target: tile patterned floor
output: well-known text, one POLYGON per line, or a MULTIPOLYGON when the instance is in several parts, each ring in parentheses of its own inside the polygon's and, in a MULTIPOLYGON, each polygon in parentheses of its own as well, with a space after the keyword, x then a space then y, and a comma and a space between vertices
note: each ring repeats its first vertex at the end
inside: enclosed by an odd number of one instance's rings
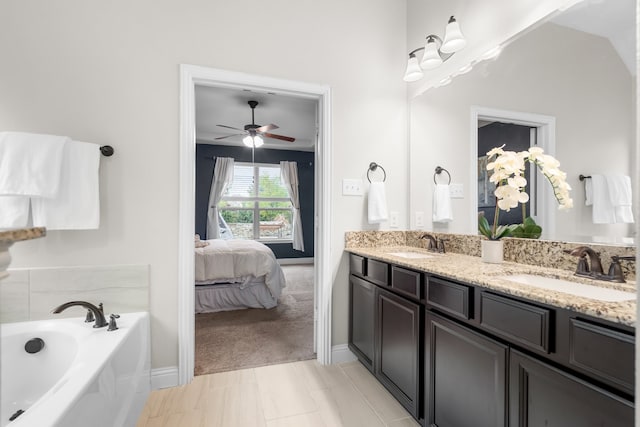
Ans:
POLYGON ((337 427, 341 426, 348 427, 415 427, 419 425, 370 373, 359 362, 322 366, 314 360, 304 361, 198 376, 189 385, 154 391, 150 395, 136 427, 246 427, 253 426, 276 427, 337 427))

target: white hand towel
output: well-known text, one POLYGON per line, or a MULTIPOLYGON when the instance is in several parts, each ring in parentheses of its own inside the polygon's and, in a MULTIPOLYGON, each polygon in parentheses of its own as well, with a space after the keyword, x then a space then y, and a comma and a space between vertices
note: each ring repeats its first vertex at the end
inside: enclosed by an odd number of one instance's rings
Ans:
POLYGON ((592 179, 590 178, 585 178, 584 182, 585 184, 585 206, 589 206, 593 205, 593 190, 592 179))
POLYGON ((616 223, 633 223, 634 221, 632 209, 632 195, 631 180, 629 176, 618 174, 605 175, 610 199, 614 210, 616 223))
POLYGON ((70 141, 66 146, 64 151, 63 166, 61 177, 61 186, 58 196, 54 198, 32 198, 32 210, 34 226, 44 226, 51 230, 90 229, 98 229, 100 219, 99 186, 99 172, 100 154, 99 145, 75 141, 70 141))
POLYGON ((447 184, 436 184, 435 186, 433 198, 433 214, 432 216, 433 222, 439 222, 444 223, 453 221, 452 213, 450 191, 450 186, 447 184))
POLYGON ((63 150, 69 138, 60 136, 14 132, 0 132, 0 195, 19 195, 49 197, 55 197, 58 191, 60 181, 63 150))
POLYGON ((0 229, 7 228, 20 228, 28 226, 29 212, 29 204, 30 200, 28 196, 4 196, 0 195, 0 229))
POLYGON ((592 174, 591 180, 592 194, 592 220, 594 224, 611 224, 616 222, 615 215, 615 209, 611 202, 606 178, 602 175, 592 174))
POLYGON ((384 222, 388 220, 387 209, 387 204, 384 182, 372 182, 369 187, 368 206, 368 220, 369 224, 376 224, 384 222))

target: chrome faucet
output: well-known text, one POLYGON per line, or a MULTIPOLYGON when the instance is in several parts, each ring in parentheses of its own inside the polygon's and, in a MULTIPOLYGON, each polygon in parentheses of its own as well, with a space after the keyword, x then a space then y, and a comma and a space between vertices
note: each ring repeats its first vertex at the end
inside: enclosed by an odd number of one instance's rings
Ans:
POLYGON ((564 250, 570 255, 579 257, 578 263, 575 275, 600 280, 624 283, 625 279, 620 261, 622 260, 635 261, 635 257, 629 256, 625 257, 619 256, 612 256, 612 261, 607 274, 604 274, 601 260, 598 253, 587 246, 580 246, 571 250, 564 250), (589 265, 586 261, 587 256, 589 259, 589 265))
POLYGON ((56 314, 60 313, 70 307, 75 306, 80 306, 86 308, 93 316, 95 320, 94 328, 99 328, 109 325, 105 318, 102 307, 102 304, 98 307, 88 302, 82 301, 72 301, 61 305, 55 308, 52 313, 56 314))

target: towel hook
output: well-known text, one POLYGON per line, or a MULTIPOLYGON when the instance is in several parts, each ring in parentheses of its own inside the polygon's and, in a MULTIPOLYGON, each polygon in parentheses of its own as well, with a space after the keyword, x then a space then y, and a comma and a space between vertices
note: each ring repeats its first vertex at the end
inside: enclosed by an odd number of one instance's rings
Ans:
POLYGON ((369 172, 374 171, 376 171, 377 168, 380 168, 383 172, 384 176, 383 177, 382 183, 386 181, 386 172, 382 166, 374 162, 371 162, 369 166, 369 168, 367 172, 367 178, 370 183, 371 183, 371 180, 369 176, 369 172))
POLYGON ((445 169, 439 166, 438 165, 435 169, 435 172, 433 178, 435 184, 437 184, 436 177, 436 175, 440 175, 443 171, 447 173, 448 177, 448 180, 447 185, 451 183, 451 176, 449 172, 445 169))

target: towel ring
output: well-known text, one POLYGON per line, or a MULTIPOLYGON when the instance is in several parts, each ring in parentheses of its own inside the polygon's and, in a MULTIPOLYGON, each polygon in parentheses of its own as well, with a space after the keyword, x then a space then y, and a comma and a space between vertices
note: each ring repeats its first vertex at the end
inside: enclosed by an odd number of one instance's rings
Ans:
POLYGON ((383 177, 382 183, 386 181, 386 172, 382 166, 373 162, 371 162, 369 166, 369 168, 367 172, 367 178, 370 183, 371 183, 371 178, 370 180, 369 173, 372 171, 376 171, 377 168, 380 168, 383 172, 384 176, 383 177))
POLYGON ((445 169, 439 166, 438 165, 435 169, 435 172, 433 178, 435 184, 437 184, 436 177, 436 175, 440 175, 443 171, 447 173, 448 177, 448 180, 447 185, 451 183, 451 176, 449 172, 445 169))

